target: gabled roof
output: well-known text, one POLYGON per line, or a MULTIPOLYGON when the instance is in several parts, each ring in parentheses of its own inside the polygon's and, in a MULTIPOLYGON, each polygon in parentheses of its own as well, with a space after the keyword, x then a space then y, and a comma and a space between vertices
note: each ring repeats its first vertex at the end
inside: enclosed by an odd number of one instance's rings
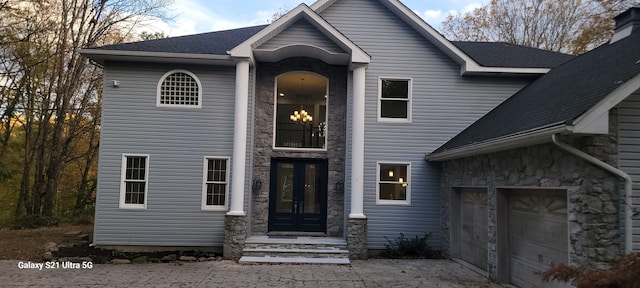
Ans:
MULTIPOLYGON (((370 62, 371 58, 368 54, 320 16, 307 5, 302 3, 269 25, 264 29, 253 35, 229 51, 229 53, 232 57, 249 58, 253 59, 254 55, 253 49, 259 46, 301 19, 305 19, 313 26, 343 49, 351 54, 350 61, 352 63, 366 64, 370 62)), ((286 53, 292 56, 303 56, 298 53, 308 53, 309 47, 300 43, 294 43, 292 49, 286 49, 286 53)), ((331 58, 330 52, 320 49, 314 49, 316 53, 327 54, 327 59, 331 58)), ((277 53, 277 51, 272 52, 277 53)))
MULTIPOLYGON (((266 25, 146 41, 82 49, 81 53, 101 64, 110 59, 159 62, 159 61, 187 63, 233 65, 232 57, 241 57, 252 56, 248 49, 255 48, 257 44, 263 43, 299 19, 303 17, 340 46, 352 53, 356 62, 367 62, 369 55, 323 19, 318 14, 338 0, 319 0, 310 8, 303 3, 270 25, 266 25)), ((494 54, 488 53, 493 43, 451 42, 446 39, 416 14, 397 0, 378 0, 384 5, 422 35, 461 65, 461 74, 467 75, 488 73, 527 74, 542 74, 548 72, 549 68, 558 65, 565 57, 552 52, 512 45, 501 46, 502 55, 526 55, 528 59, 520 59, 516 57, 496 58, 494 54), (536 58, 535 62, 530 60, 536 58)), ((282 54, 305 50, 301 48, 293 46, 278 52, 282 54)), ((340 58, 334 55, 323 55, 327 58, 340 58)), ((324 53, 326 51, 315 49, 316 52, 324 53)))
MULTIPOLYGON (((417 32, 432 43, 461 66, 461 75, 503 74, 526 75, 537 75, 549 72, 549 67, 532 67, 510 66, 508 61, 503 63, 506 66, 484 66, 477 61, 438 32, 410 9, 398 0, 377 0, 395 14, 417 32)), ((317 0, 311 7, 315 12, 320 13, 339 0, 317 0)), ((484 61, 490 63, 493 61, 484 61)))
MULTIPOLYGON (((458 158, 500 150, 502 144, 505 148, 512 141, 520 140, 524 141, 525 137, 544 136, 548 142, 550 133, 607 133, 608 110, 640 88, 640 32, 636 32, 629 36, 612 44, 606 44, 573 59, 547 73, 518 92, 426 157, 431 160, 444 160, 458 158)), ((528 138, 529 144, 535 139, 528 138)))
POLYGON ((460 41, 452 41, 453 44, 476 61, 479 65, 490 67, 511 67, 534 68, 551 68, 556 67, 565 62, 575 57, 575 56, 567 54, 545 50, 519 45, 503 42, 482 42, 460 41))

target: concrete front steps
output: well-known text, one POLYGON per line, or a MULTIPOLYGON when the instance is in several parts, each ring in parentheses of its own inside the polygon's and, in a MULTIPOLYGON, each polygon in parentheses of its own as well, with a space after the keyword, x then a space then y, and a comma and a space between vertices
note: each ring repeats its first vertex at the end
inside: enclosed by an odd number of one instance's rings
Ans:
POLYGON ((272 263, 324 264, 350 264, 346 247, 346 242, 343 238, 321 237, 287 236, 251 236, 245 242, 245 247, 243 250, 243 257, 238 261, 243 264, 272 263))

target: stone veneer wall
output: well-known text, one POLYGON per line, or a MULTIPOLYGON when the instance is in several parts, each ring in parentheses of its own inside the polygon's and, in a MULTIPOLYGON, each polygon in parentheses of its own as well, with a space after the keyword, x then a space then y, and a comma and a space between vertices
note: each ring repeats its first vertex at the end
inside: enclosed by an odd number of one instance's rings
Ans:
POLYGON ((353 260, 364 260, 368 259, 368 249, 367 240, 368 234, 367 223, 367 219, 357 219, 351 218, 348 220, 347 235, 347 248, 349 252, 349 258, 353 260))
POLYGON ((283 157, 292 158, 307 158, 328 159, 327 236, 343 236, 344 224, 344 193, 346 130, 347 84, 348 70, 347 66, 340 66, 330 65, 318 60, 304 57, 284 59, 276 63, 259 62, 256 66, 256 89, 254 151, 253 176, 254 182, 260 181, 259 189, 252 190, 251 217, 251 235, 264 235, 268 231, 270 171, 271 158, 283 157), (327 151, 277 151, 273 149, 273 130, 275 78, 285 72, 300 71, 317 73, 329 79, 327 151))
MULTIPOLYGON (((450 203, 452 188, 461 187, 485 187, 488 192, 488 269, 490 278, 496 280, 498 267, 497 226, 497 192, 501 187, 516 188, 559 188, 566 189, 568 195, 569 241, 569 264, 602 267, 609 261, 622 253, 619 218, 619 200, 624 193, 620 190, 623 186, 621 179, 561 149, 552 143, 520 148, 489 154, 447 161, 443 163, 442 212, 442 240, 444 253, 450 253, 450 232, 451 226, 450 203)), ((617 140, 617 115, 613 109, 610 118, 610 135, 573 138, 560 136, 561 140, 615 167, 618 167, 617 140)))
POLYGON ((225 259, 237 259, 241 257, 247 235, 247 217, 245 216, 225 215, 225 229, 223 249, 223 255, 225 259))

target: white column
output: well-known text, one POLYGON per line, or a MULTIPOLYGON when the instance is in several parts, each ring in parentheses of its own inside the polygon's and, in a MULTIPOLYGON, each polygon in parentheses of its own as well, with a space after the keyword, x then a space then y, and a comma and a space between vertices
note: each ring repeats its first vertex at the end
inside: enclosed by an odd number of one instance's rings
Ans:
POLYGON ((247 122, 248 100, 249 70, 249 60, 241 60, 236 64, 235 97, 234 132, 232 164, 231 195, 231 203, 230 210, 226 215, 245 216, 244 205, 245 172, 246 162, 247 140, 247 122))
POLYGON ((353 75, 352 131, 351 172, 351 210, 349 216, 351 218, 358 218, 362 219, 366 218, 363 212, 363 193, 364 187, 363 183, 364 167, 364 143, 365 99, 365 73, 366 65, 354 67, 353 75))

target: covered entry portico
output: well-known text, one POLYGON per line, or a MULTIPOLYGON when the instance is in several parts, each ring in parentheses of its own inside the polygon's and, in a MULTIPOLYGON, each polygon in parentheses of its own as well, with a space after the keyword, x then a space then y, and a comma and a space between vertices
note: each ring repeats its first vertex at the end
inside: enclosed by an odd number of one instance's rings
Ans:
POLYGON ((225 258, 241 257, 247 237, 273 235, 296 237, 303 233, 318 233, 317 236, 334 237, 347 241, 352 258, 366 257, 366 218, 363 212, 364 102, 365 71, 369 56, 303 3, 269 26, 229 52, 236 60, 236 92, 234 152, 232 162, 231 205, 225 221, 225 258), (326 79, 326 106, 307 102, 312 96, 298 93, 298 102, 293 106, 286 106, 284 99, 280 104, 279 97, 286 98, 278 87, 278 79, 284 75, 299 77, 301 87, 311 75, 326 79), (293 126, 286 135, 278 126, 279 116, 299 113, 306 108, 316 121, 309 119, 308 129, 294 130, 305 127, 293 126), (291 135, 306 132, 303 142, 292 141, 291 135), (254 143, 246 143, 248 131, 253 134, 254 143), (346 233, 345 227, 362 233, 346 233), (346 109, 349 96, 351 100, 351 109, 346 109), (346 155, 348 143, 352 152, 346 155), (290 111, 296 105, 301 108, 290 111), (351 136, 347 144, 347 133, 351 136))

